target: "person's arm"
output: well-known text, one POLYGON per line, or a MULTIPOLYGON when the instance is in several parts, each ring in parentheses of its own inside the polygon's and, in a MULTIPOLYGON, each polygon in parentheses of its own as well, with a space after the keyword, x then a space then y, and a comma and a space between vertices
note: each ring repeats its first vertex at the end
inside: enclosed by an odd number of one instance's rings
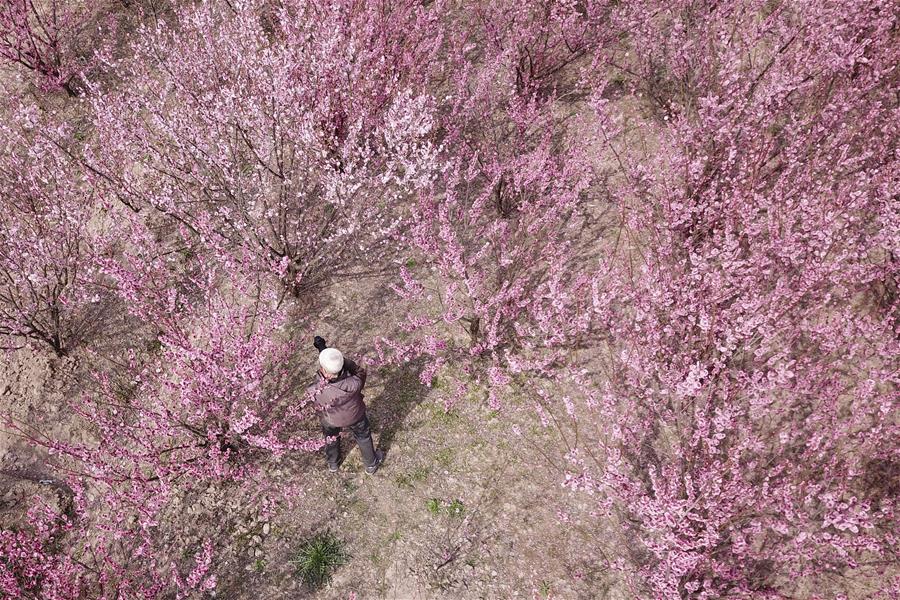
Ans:
POLYGON ((317 375, 316 381, 308 386, 306 389, 306 395, 313 403, 317 411, 322 411, 327 408, 319 399, 319 392, 323 389, 324 385, 323 386, 324 379, 318 373, 317 375))
POLYGON ((367 373, 366 369, 360 366, 354 361, 350 359, 345 359, 345 368, 350 375, 359 378, 361 383, 360 388, 364 387, 366 381, 367 373))

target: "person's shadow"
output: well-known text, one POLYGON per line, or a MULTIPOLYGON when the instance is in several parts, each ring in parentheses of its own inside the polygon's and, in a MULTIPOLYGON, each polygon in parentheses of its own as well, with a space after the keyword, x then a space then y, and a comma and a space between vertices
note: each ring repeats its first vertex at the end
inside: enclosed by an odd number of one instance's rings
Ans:
POLYGON ((387 455, 397 433, 402 428, 407 417, 424 399, 430 390, 420 382, 419 375, 424 365, 421 359, 398 366, 381 368, 374 374, 383 385, 382 391, 367 402, 367 412, 372 426, 373 434, 377 435, 377 446, 387 455))

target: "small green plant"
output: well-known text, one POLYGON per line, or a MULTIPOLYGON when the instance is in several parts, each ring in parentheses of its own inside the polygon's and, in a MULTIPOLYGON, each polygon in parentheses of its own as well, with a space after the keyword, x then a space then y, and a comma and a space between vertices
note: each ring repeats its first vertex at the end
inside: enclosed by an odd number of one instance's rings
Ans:
POLYGON ((344 482, 344 492, 346 496, 351 496, 357 491, 359 486, 357 482, 351 479, 349 479, 344 482))
POLYGON ((435 460, 440 466, 444 468, 448 468, 452 462, 453 457, 453 453, 452 449, 446 448, 437 453, 435 456, 435 460))
POLYGON ((388 538, 388 542, 392 542, 399 541, 402 537, 402 535, 399 529, 393 532, 388 538))
POLYGON ((299 575, 306 584, 315 589, 324 586, 330 581, 335 569, 347 562, 348 556, 344 550, 341 542, 330 530, 316 535, 304 542, 292 563, 296 568, 299 575))
POLYGON ((463 502, 459 499, 455 499, 447 505, 447 514, 452 517, 461 517, 465 511, 465 507, 463 502))
POLYGON ((441 510, 441 501, 436 498, 429 498, 426 503, 426 507, 429 512, 434 515, 440 514, 441 510))
POLYGON ((426 480, 430 472, 430 468, 423 466, 419 466, 410 471, 409 472, 397 475, 394 480, 397 485, 402 488, 412 488, 416 482, 417 483, 426 480))
POLYGON ((549 582, 543 579, 540 583, 538 591, 540 595, 545 598, 549 597, 551 591, 551 587, 549 582))
POLYGON ((254 571, 258 573, 263 573, 265 569, 266 565, 266 560, 259 558, 254 561, 253 566, 254 571))
POLYGON ((453 410, 447 410, 444 406, 436 404, 430 404, 429 406, 431 417, 435 423, 445 426, 451 425, 455 423, 459 420, 459 414, 453 410))
POLYGON ((465 505, 461 500, 457 499, 450 501, 442 501, 436 498, 432 498, 426 501, 426 509, 433 515, 438 515, 445 511, 447 515, 454 518, 463 516, 465 510, 465 505))

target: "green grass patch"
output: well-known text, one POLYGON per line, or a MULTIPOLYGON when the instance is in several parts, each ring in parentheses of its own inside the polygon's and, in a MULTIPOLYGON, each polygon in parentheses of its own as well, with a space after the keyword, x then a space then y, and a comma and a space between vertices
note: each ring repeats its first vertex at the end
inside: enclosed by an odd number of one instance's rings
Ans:
POLYGON ((347 562, 349 556, 344 549, 341 541, 330 530, 316 535, 305 541, 291 562, 295 567, 303 582, 315 590, 329 583, 335 570, 347 562))
POLYGON ((428 407, 430 419, 435 423, 442 426, 449 426, 458 422, 460 418, 459 414, 453 410, 448 411, 442 406, 435 403, 430 403, 426 406, 428 407))
POLYGON ((426 480, 430 473, 430 468, 423 466, 419 466, 408 472, 397 475, 394 479, 395 484, 399 487, 409 489, 413 488, 415 484, 426 480))
POLYGON ((457 499, 450 501, 443 501, 437 498, 431 498, 426 501, 426 508, 428 512, 435 516, 445 514, 452 518, 461 518, 465 512, 465 505, 461 500, 457 499))
POLYGON ((431 515, 436 515, 440 514, 442 506, 441 501, 436 498, 431 498, 426 501, 426 508, 431 515))
POLYGON ((435 460, 437 464, 444 468, 449 468, 452 462, 453 458, 453 451, 449 448, 445 448, 436 453, 435 460))
POLYGON ((455 499, 447 504, 446 509, 447 513, 450 517, 457 518, 462 516, 465 511, 465 507, 462 501, 458 499, 455 499))

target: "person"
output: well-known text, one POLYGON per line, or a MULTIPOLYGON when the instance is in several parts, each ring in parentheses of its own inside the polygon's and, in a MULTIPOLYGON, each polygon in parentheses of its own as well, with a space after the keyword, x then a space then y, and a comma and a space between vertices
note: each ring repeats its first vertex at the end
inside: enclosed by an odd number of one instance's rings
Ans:
POLYGON ((315 382, 307 387, 307 392, 312 398, 318 410, 323 433, 326 438, 334 438, 324 446, 329 471, 337 473, 340 462, 340 433, 343 428, 349 428, 353 434, 361 453, 366 472, 373 475, 384 461, 384 452, 374 448, 370 427, 362 392, 367 376, 366 370, 347 358, 337 348, 329 348, 323 338, 315 336, 314 345, 319 352, 319 366, 315 382))

